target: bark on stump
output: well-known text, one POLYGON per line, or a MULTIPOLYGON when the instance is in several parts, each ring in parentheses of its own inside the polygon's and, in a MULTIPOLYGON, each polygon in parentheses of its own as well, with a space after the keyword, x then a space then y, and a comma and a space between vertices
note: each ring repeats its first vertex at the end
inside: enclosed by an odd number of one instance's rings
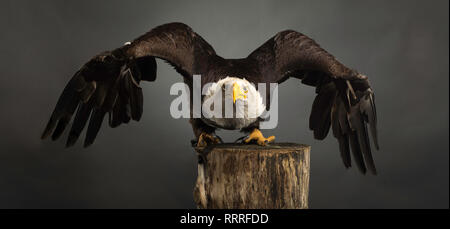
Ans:
POLYGON ((198 171, 198 176, 194 190, 194 199, 198 207, 202 209, 228 209, 232 208, 243 209, 253 209, 258 208, 269 209, 273 208, 280 209, 303 209, 308 208, 308 198, 310 163, 310 146, 290 143, 278 143, 263 147, 256 145, 230 144, 222 144, 214 145, 203 148, 195 148, 199 156, 198 171))

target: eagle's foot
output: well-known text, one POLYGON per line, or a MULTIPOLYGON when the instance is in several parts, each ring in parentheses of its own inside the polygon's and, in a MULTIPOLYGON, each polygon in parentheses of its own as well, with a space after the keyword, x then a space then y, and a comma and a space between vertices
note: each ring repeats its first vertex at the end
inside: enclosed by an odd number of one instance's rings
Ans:
POLYGON ((274 141, 275 140, 275 136, 270 136, 266 138, 263 135, 260 130, 255 128, 248 136, 244 141, 244 143, 248 143, 255 142, 259 145, 262 146, 268 145, 267 144, 274 141))
POLYGON ((214 144, 218 144, 223 142, 221 138, 218 136, 212 133, 210 133, 202 132, 199 137, 196 146, 199 147, 205 147, 208 145, 214 144))

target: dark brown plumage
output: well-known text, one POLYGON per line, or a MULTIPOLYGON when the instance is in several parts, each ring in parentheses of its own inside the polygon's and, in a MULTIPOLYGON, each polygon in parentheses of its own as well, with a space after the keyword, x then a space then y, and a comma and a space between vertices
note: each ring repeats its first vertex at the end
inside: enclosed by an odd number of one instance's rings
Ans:
MULTIPOLYGON (((300 33, 290 30, 282 31, 270 39, 246 58, 240 59, 225 59, 217 55, 212 47, 189 27, 181 23, 171 23, 157 27, 129 44, 112 51, 102 53, 94 57, 79 70, 68 83, 58 101, 42 137, 45 138, 51 135, 53 140, 58 139, 75 115, 66 146, 74 145, 83 130, 88 125, 84 146, 90 146, 94 141, 107 113, 109 117, 109 125, 114 128, 131 120, 139 121, 143 112, 143 95, 139 84, 141 80, 152 81, 156 79, 156 58, 163 59, 173 66, 184 78, 185 82, 192 88, 192 76, 199 73, 202 77, 202 86, 207 83, 216 81, 225 76, 231 75, 244 78, 253 83, 281 83, 290 77, 299 78, 303 84, 316 87, 317 95, 313 103, 309 125, 316 139, 322 140, 327 136, 331 126, 333 135, 338 141, 342 159, 346 168, 351 166, 351 150, 354 161, 361 172, 365 173, 367 169, 376 175, 368 133, 368 123, 376 149, 378 145, 376 125, 377 121, 374 95, 366 76, 346 67, 318 45, 315 41, 300 33)), ((213 133, 214 129, 206 125, 199 119, 191 119, 196 137, 203 132, 213 133)))

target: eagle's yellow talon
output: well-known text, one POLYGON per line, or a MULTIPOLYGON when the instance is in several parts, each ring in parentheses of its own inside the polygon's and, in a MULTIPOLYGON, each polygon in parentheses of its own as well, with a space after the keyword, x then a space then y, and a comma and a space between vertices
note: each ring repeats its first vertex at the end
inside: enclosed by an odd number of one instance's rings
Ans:
POLYGON ((247 139, 244 140, 245 143, 249 143, 252 141, 256 141, 257 144, 261 146, 265 146, 266 144, 274 141, 275 140, 275 136, 270 136, 266 138, 263 135, 259 129, 254 129, 250 135, 249 135, 247 139))
POLYGON ((197 147, 205 147, 210 144, 216 144, 221 143, 221 139, 211 134, 204 132, 198 137, 197 147))

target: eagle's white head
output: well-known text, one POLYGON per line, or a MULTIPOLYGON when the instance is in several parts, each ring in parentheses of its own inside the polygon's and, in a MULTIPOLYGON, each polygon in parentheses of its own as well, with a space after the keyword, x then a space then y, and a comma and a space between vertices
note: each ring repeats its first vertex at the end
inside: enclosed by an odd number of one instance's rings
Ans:
POLYGON ((235 128, 238 129, 243 127, 254 121, 264 112, 265 108, 262 97, 253 84, 245 79, 229 76, 222 79, 217 82, 210 85, 205 94, 203 103, 209 106, 213 106, 215 101, 220 101, 226 105, 217 107, 221 108, 224 107, 226 111, 219 111, 221 112, 214 111, 214 114, 208 114, 209 120, 220 126, 224 122, 232 121, 236 124, 235 128), (217 114, 227 114, 227 112, 231 112, 231 116, 233 120, 226 120, 229 115, 223 115, 217 118, 217 114), (232 105, 231 109, 227 111, 227 102, 232 105))

